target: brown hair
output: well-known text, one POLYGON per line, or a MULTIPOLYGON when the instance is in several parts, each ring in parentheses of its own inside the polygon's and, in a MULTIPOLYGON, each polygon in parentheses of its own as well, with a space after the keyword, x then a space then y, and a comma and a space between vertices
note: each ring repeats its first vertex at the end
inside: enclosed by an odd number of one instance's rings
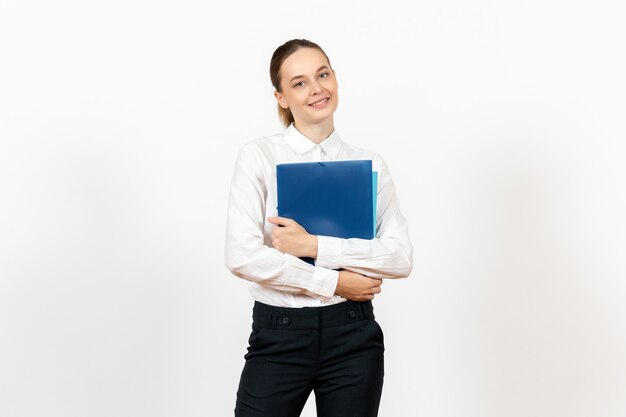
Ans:
MULTIPOLYGON (((330 67, 332 68, 329 58, 319 45, 306 39, 293 39, 286 42, 275 50, 272 56, 270 64, 270 76, 272 84, 278 93, 282 93, 280 74, 280 69, 285 59, 298 50, 305 47, 318 49, 326 58, 330 67)), ((278 110, 279 116, 286 128, 295 120, 289 108, 285 109, 278 105, 278 110)))

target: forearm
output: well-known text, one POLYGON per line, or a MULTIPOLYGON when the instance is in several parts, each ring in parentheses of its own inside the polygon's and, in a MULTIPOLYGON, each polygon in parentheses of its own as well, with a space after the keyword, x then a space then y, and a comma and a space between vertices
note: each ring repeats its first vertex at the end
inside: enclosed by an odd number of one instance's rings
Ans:
POLYGON ((318 236, 318 248, 316 262, 316 266, 332 269, 344 269, 356 272, 374 278, 401 278, 408 277, 412 269, 412 246, 409 240, 404 240, 388 238, 376 238, 369 240, 352 238, 346 239, 322 236, 318 236))
POLYGON ((225 259, 225 264, 232 274, 240 278, 266 286, 271 286, 276 289, 287 292, 302 293, 321 299, 327 299, 334 295, 338 277, 338 271, 311 265, 294 256, 284 253, 264 245, 255 245, 252 241, 227 240, 225 259))

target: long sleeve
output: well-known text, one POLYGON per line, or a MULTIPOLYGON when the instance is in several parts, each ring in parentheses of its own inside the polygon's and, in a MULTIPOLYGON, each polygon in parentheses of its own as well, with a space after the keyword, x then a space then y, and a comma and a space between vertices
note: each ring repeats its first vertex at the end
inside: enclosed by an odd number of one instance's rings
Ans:
POLYGON ((243 146, 237 156, 229 196, 225 244, 225 266, 237 277, 282 291, 305 294, 325 301, 334 295, 338 278, 338 271, 311 265, 294 256, 283 253, 265 244, 264 233, 267 190, 263 173, 263 168, 267 161, 263 161, 261 155, 250 146, 243 146))
POLYGON ((318 254, 315 262, 316 266, 332 269, 347 269, 374 278, 403 278, 408 277, 412 270, 412 260, 413 248, 408 236, 408 226, 405 218, 400 211, 398 198, 395 191, 395 187, 385 162, 381 159, 377 200, 377 232, 375 238, 370 240, 353 238, 348 239, 324 236, 318 236, 318 254))

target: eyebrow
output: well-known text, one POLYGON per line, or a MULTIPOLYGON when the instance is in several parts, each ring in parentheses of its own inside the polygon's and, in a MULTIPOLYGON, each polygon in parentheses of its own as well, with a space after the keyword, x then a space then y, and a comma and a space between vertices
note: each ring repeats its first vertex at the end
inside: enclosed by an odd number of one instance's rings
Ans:
MULTIPOLYGON (((294 81, 296 79, 304 77, 304 75, 297 75, 293 77, 292 77, 290 81, 290 83, 294 81)), ((329 67, 325 65, 324 65, 319 68, 318 68, 316 72, 318 72, 322 70, 323 69, 329 69, 329 67)))

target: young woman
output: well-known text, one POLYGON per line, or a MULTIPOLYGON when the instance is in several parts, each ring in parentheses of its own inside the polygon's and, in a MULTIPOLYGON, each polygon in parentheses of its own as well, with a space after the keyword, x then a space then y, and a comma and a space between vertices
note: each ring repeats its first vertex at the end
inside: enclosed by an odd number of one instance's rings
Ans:
POLYGON ((382 330, 374 318, 371 300, 380 293, 383 279, 408 277, 412 268, 412 246, 409 240, 406 221, 400 211, 394 186, 385 162, 378 155, 350 145, 343 141, 334 127, 333 116, 338 104, 338 83, 328 57, 317 44, 303 39, 293 39, 277 48, 271 59, 270 73, 280 117, 285 127, 284 132, 250 141, 238 153, 230 189, 225 250, 225 264, 234 275, 252 282, 250 292, 254 300, 252 331, 237 394, 235 417, 295 417, 299 415, 311 391, 315 393, 318 417, 350 416, 368 417, 377 415, 382 390, 384 369, 383 359, 384 347, 382 330), (311 235, 293 219, 277 217, 276 165, 280 163, 371 159, 373 170, 378 172, 376 235, 373 240, 349 239, 311 235), (305 262, 298 257, 315 258, 315 266, 305 262))

